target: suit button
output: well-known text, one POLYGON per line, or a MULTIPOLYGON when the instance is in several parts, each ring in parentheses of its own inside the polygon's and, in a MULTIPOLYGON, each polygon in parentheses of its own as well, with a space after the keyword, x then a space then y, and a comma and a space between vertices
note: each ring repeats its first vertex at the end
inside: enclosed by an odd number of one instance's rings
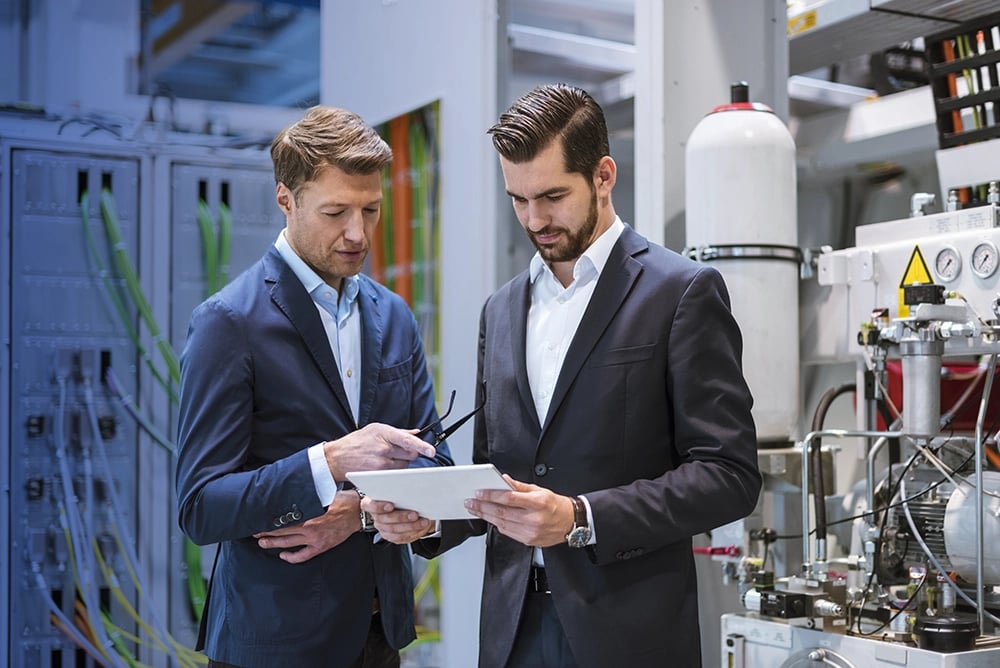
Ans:
POLYGON ((282 526, 282 522, 280 517, 275 517, 273 520, 273 526, 278 527, 282 526))
POLYGON ((302 514, 300 511, 296 510, 291 513, 292 519, 292 520, 297 521, 301 519, 302 518, 302 514))
POLYGON ((285 523, 289 523, 294 520, 293 519, 293 513, 291 512, 287 512, 283 517, 284 524, 285 523))
POLYGON ((534 470, 535 475, 540 476, 545 476, 549 470, 549 468, 546 464, 543 463, 535 465, 534 470))

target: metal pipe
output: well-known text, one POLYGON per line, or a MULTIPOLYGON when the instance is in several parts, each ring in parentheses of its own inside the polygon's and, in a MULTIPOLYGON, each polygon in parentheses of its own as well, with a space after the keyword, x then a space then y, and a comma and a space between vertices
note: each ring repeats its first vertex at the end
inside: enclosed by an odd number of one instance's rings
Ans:
POLYGON ((976 558, 977 602, 978 620, 980 633, 984 633, 985 610, 984 601, 984 548, 983 459, 985 455, 984 448, 983 427, 995 373, 997 353, 993 353, 990 358, 985 380, 975 432, 976 478, 976 503, 977 525, 976 558))
MULTIPOLYGON (((811 574, 812 565, 809 544, 809 482, 810 477, 809 454, 812 442, 818 437, 851 438, 855 437, 872 438, 889 438, 902 436, 902 432, 892 431, 848 430, 834 429, 809 432, 803 439, 801 457, 802 483, 803 565, 803 574, 807 576, 811 574)), ((817 547, 817 556, 821 551, 825 552, 825 544, 817 547)))
POLYGON ((878 454, 881 450, 889 441, 888 437, 881 437, 871 447, 866 458, 866 499, 868 511, 874 514, 875 504, 874 496, 875 480, 875 460, 878 454))

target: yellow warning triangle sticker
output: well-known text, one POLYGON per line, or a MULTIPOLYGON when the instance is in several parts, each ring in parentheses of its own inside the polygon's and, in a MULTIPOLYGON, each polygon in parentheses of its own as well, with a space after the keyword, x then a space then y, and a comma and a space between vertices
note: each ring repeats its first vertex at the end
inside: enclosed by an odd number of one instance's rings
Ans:
POLYGON ((903 318, 909 317, 909 306, 904 303, 904 287, 921 284, 929 284, 934 283, 925 260, 920 250, 919 246, 915 246, 899 285, 898 294, 898 317, 903 318))

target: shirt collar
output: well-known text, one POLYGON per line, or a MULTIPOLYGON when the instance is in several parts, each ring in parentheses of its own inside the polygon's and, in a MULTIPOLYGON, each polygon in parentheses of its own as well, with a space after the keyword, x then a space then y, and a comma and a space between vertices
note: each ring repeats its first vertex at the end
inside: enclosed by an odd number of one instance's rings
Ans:
MULTIPOLYGON (((283 228, 277 238, 274 245, 282 259, 286 262, 303 285, 308 293, 312 296, 319 287, 329 287, 305 262, 292 248, 285 237, 285 232, 283 228)), ((346 298, 346 305, 353 303, 359 292, 360 286, 358 276, 354 275, 342 278, 341 291, 338 295, 346 298)))
MULTIPOLYGON (((612 249, 624 229, 624 224, 617 215, 609 228, 603 233, 587 248, 574 265, 573 274, 575 280, 592 266, 599 278, 610 255, 612 249)), ((536 251, 529 264, 529 279, 533 284, 544 270, 551 274, 551 269, 538 252, 536 251)))

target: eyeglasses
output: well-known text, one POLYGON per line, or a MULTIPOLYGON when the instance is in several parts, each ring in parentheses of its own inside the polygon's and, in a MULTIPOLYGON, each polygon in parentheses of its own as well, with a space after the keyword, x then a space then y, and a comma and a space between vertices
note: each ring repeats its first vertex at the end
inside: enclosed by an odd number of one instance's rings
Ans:
POLYGON ((435 430, 435 427, 441 424, 450 414, 453 407, 456 394, 454 389, 451 393, 448 408, 438 419, 419 430, 415 435, 418 437, 423 437, 429 433, 433 435, 433 439, 431 445, 436 446, 449 437, 462 426, 471 418, 483 408, 484 404, 480 404, 469 413, 459 419, 448 427, 440 431, 435 430))

